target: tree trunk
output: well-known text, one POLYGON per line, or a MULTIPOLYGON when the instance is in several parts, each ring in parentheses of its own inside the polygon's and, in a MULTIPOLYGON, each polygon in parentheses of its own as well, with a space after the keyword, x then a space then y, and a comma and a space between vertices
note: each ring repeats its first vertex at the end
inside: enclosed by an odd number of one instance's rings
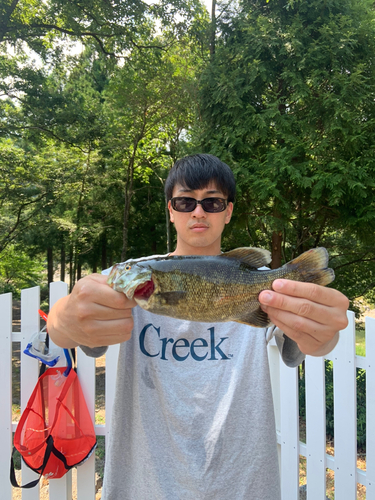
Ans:
POLYGON ((69 290, 71 293, 73 286, 73 245, 70 245, 69 256, 69 290))
POLYGON ((65 282, 65 273, 66 257, 65 248, 62 244, 61 250, 60 267, 61 265, 60 272, 60 280, 63 282, 65 282))
POLYGON ((211 19, 210 48, 210 53, 211 61, 213 58, 215 53, 216 25, 216 0, 212 0, 211 9, 211 19))
POLYGON ((79 252, 77 247, 77 243, 76 243, 73 248, 73 260, 72 279, 72 286, 73 288, 76 282, 77 265, 79 252))
POLYGON ((128 184, 125 189, 125 198, 123 216, 123 236, 122 247, 121 260, 122 262, 126 260, 127 247, 128 241, 128 226, 129 220, 130 206, 131 192, 128 184))
POLYGON ((107 240, 106 233, 105 231, 102 235, 101 240, 101 266, 102 270, 106 269, 108 260, 107 259, 107 240))
POLYGON ((47 260, 48 278, 48 284, 52 282, 53 282, 53 251, 51 247, 50 246, 47 250, 47 260))
POLYGON ((121 257, 122 262, 126 260, 127 247, 128 243, 128 229, 130 210, 132 194, 133 194, 133 182, 134 172, 135 158, 139 142, 142 139, 144 131, 144 125, 143 128, 139 135, 135 140, 133 146, 133 150, 131 158, 130 157, 125 187, 124 196, 125 196, 123 216, 123 241, 121 257))
POLYGON ((276 269, 281 267, 282 259, 282 250, 283 236, 281 220, 281 215, 278 208, 278 200, 274 199, 273 203, 273 207, 274 229, 272 235, 272 253, 271 251, 272 258, 271 265, 271 269, 276 269))
POLYGON ((276 269, 280 267, 281 267, 282 261, 282 231, 274 231, 272 235, 272 256, 271 269, 276 269))

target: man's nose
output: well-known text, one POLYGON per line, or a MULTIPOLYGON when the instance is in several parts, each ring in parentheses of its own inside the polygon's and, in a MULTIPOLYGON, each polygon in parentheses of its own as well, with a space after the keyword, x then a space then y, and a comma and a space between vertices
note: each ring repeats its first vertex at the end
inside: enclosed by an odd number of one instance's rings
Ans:
POLYGON ((198 203, 195 209, 194 209, 192 213, 192 217, 201 218, 206 217, 206 213, 203 209, 202 205, 198 203))

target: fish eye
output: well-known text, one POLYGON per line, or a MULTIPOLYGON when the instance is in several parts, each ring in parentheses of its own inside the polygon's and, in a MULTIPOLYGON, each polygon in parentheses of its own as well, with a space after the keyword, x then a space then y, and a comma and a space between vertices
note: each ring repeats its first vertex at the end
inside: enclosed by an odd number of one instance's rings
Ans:
POLYGON ((125 271, 127 271, 131 270, 131 265, 129 264, 128 263, 125 267, 125 271))

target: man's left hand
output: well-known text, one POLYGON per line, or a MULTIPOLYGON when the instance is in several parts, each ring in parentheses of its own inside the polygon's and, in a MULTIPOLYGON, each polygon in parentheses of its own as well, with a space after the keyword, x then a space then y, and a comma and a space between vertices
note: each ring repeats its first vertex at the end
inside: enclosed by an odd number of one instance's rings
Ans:
POLYGON ((296 342, 303 353, 318 356, 326 354, 336 345, 338 332, 346 327, 348 323, 346 313, 349 306, 349 301, 342 293, 334 289, 314 284, 283 279, 273 281, 273 290, 264 290, 259 295, 259 300, 262 308, 268 315, 271 321, 285 333, 288 337, 296 342))

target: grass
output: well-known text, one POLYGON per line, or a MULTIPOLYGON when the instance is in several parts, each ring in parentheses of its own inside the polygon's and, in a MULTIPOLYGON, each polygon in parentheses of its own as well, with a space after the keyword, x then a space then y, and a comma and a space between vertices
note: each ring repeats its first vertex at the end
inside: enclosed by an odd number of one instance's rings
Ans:
POLYGON ((365 356, 365 351, 366 353, 365 346, 365 329, 363 323, 359 323, 356 328, 356 355, 363 356, 365 356))

